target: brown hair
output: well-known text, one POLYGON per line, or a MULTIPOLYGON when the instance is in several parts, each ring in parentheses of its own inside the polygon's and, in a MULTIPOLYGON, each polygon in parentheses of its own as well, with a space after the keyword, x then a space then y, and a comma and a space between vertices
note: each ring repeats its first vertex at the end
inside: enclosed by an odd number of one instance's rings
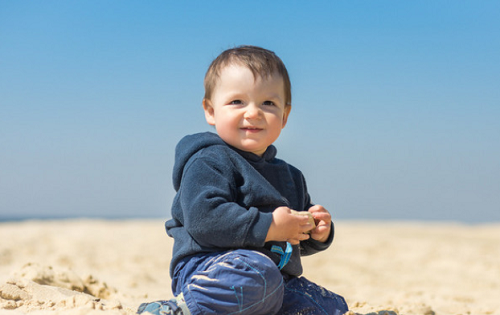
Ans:
POLYGON ((267 78, 276 72, 282 77, 284 82, 285 104, 291 106, 291 84, 287 69, 281 59, 272 51, 256 46, 239 46, 234 48, 223 51, 211 64, 208 69, 204 80, 205 94, 204 99, 210 99, 222 69, 230 64, 235 63, 248 67, 251 71, 255 78, 259 76, 263 78, 267 78))

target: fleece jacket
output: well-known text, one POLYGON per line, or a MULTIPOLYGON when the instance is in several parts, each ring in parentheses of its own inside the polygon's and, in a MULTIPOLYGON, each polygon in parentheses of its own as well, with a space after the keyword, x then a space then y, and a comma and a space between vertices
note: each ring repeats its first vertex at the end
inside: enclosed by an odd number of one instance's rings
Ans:
MULTIPOLYGON (((186 136, 176 146, 173 182, 176 193, 172 207, 172 218, 165 223, 167 234, 175 239, 170 269, 171 275, 179 260, 195 255, 239 249, 250 249, 259 251, 265 254, 278 264, 281 258, 280 254, 270 251, 273 245, 281 246, 284 252, 287 242, 264 242, 272 220, 272 212, 282 205, 298 211, 307 211, 312 205, 302 173, 296 168, 277 158, 275 146, 271 145, 262 156, 239 150, 225 143, 217 134, 207 132, 186 136)), ((309 255, 327 249, 333 241, 334 230, 332 225, 330 236, 325 243, 310 239, 295 245, 289 262, 283 267, 282 273, 298 277, 302 272, 300 256, 309 255)))

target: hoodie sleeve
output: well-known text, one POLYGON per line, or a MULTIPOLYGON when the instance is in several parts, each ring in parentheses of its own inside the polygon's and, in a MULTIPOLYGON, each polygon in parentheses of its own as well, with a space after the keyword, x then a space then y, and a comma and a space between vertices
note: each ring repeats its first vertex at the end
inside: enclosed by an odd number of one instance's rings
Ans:
MULTIPOLYGON (((334 225, 332 220, 330 234, 328 238, 324 243, 311 238, 307 240, 300 242, 300 256, 308 256, 327 249, 332 244, 334 237, 334 225)), ((308 209, 314 205, 311 201, 311 198, 308 192, 306 182, 301 172, 300 174, 301 178, 304 189, 304 199, 303 204, 304 202, 305 207, 302 211, 308 211, 308 209)))
POLYGON ((313 239, 312 238, 307 240, 300 243, 300 252, 301 256, 308 256, 327 249, 332 243, 334 238, 334 225, 332 221, 331 225, 331 229, 330 234, 328 238, 324 243, 313 239))
POLYGON ((184 227, 193 239, 202 246, 207 247, 229 248, 258 247, 263 246, 272 220, 272 214, 258 211, 255 207, 246 208, 239 205, 237 201, 237 183, 235 182, 237 177, 230 161, 225 161, 221 155, 209 154, 200 155, 192 157, 184 169, 180 188, 178 192, 183 214, 184 227))

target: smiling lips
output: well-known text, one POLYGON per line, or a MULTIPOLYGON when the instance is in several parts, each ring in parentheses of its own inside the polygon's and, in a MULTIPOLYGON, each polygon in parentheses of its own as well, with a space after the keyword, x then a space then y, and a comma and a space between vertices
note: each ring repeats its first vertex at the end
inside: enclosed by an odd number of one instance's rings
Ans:
POLYGON ((260 131, 264 129, 256 127, 255 127, 241 127, 243 128, 239 128, 243 131, 249 132, 251 133, 255 133, 260 131))

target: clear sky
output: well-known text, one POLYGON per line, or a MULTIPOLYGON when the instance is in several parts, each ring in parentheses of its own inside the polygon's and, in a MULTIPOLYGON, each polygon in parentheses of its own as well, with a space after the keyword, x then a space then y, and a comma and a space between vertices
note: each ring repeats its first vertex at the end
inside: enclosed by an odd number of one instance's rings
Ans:
POLYGON ((277 144, 278 156, 304 171, 314 203, 321 203, 339 219, 404 219, 476 222, 500 221, 500 1, 109 1, 0 1, 0 217, 86 216, 127 217, 168 217, 173 196, 171 177, 175 144, 186 134, 212 130, 205 122, 201 107, 203 77, 209 64, 222 50, 241 44, 259 45, 274 51, 283 59, 290 73, 293 89, 293 107, 289 122, 277 144))

